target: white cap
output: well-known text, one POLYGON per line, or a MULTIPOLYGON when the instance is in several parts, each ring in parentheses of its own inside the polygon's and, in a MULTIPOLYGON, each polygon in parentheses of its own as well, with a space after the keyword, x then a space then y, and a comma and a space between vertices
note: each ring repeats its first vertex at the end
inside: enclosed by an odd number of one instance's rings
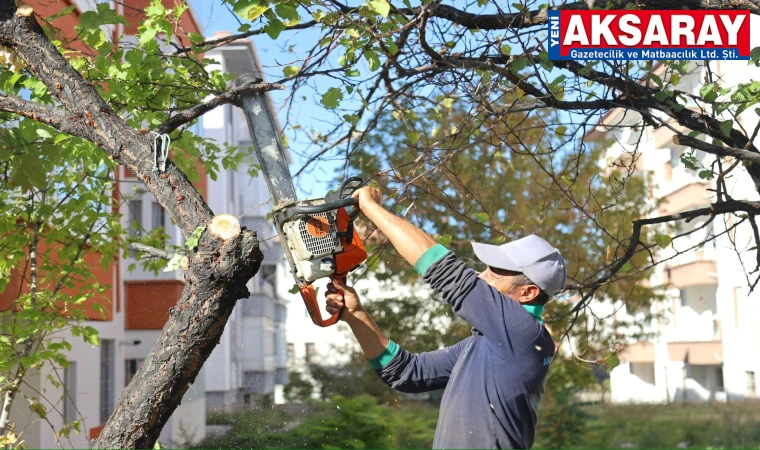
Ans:
POLYGON ((487 244, 472 242, 473 249, 478 259, 490 267, 522 273, 549 295, 552 295, 565 286, 567 272, 565 261, 558 250, 543 239, 535 235, 531 235, 499 246, 487 244))

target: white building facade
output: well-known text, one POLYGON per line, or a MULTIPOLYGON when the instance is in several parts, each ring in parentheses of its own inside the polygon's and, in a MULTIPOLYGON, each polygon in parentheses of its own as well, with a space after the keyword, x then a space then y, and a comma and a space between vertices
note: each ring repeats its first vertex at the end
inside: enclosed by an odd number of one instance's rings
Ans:
MULTIPOLYGON (((260 270, 248 284, 250 298, 239 300, 230 318, 221 340, 204 367, 206 371, 205 389, 208 407, 212 409, 227 409, 249 404, 265 404, 273 402, 275 387, 288 383, 287 350, 285 343, 285 323, 287 316, 287 305, 278 294, 278 263, 284 258, 279 243, 274 240, 275 234, 272 223, 266 216, 271 209, 270 196, 263 176, 252 177, 248 171, 256 161, 252 155, 234 170, 221 170, 216 180, 209 179, 209 205, 215 212, 235 215, 246 228, 257 230, 264 259, 260 270)), ((253 145, 242 108, 225 104, 204 116, 204 133, 206 137, 244 149, 253 145)), ((216 60, 220 70, 237 75, 252 73, 260 76, 263 72, 259 64, 252 40, 242 39, 210 51, 204 57, 216 60)), ((214 39, 225 35, 216 33, 214 39)))
MULTIPOLYGON (((731 215, 717 218, 709 225, 703 226, 709 217, 698 218, 689 223, 679 222, 680 227, 669 234, 674 235, 697 229, 693 234, 675 240, 672 245, 656 253, 658 263, 651 284, 666 287, 666 300, 653 304, 651 312, 663 317, 648 324, 648 331, 657 334, 653 341, 634 343, 619 355, 621 364, 612 370, 610 376, 612 401, 658 403, 677 401, 722 401, 757 397, 760 366, 760 293, 749 291, 747 275, 755 266, 754 240, 748 223, 729 231, 741 218, 731 215)), ((629 156, 639 142, 635 162, 636 170, 651 173, 655 184, 652 199, 664 199, 653 216, 661 216, 707 207, 715 201, 716 180, 702 180, 695 171, 685 168, 680 156, 692 150, 673 144, 673 131, 667 128, 642 127, 639 132, 629 128, 615 130, 608 126, 638 124, 641 117, 631 112, 611 111, 597 130, 616 141, 607 151, 607 161, 629 156)), ((709 66, 713 75, 725 88, 760 78, 760 70, 742 61, 710 61, 709 66)), ((736 200, 758 200, 758 192, 740 165, 732 177, 726 179, 728 193, 736 200)), ((708 70, 702 62, 693 62, 690 74, 682 77, 677 89, 698 95, 708 70)), ((740 115, 739 122, 746 129, 753 130, 757 123, 757 115, 753 112, 740 115)), ((708 167, 714 157, 696 150, 697 165, 708 167)), ((644 314, 623 310, 618 311, 618 318, 644 320, 644 314)))

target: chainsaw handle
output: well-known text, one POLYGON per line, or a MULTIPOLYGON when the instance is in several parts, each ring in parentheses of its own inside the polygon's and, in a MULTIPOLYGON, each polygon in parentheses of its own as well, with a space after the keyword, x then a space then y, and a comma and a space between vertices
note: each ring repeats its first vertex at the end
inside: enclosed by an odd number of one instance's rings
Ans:
MULTIPOLYGON (((327 327, 336 324, 339 320, 342 309, 337 312, 327 319, 323 319, 315 291, 312 285, 305 285, 298 288, 299 289, 303 300, 306 306, 308 312, 314 324, 321 327, 327 327)), ((329 278, 332 280, 338 280, 345 284, 347 280, 345 274, 341 275, 334 275, 329 278)))
POLYGON ((338 200, 333 202, 320 204, 321 205, 307 206, 292 206, 280 212, 282 219, 286 220, 296 216, 320 213, 339 209, 351 206, 358 208, 359 200, 351 197, 338 200))

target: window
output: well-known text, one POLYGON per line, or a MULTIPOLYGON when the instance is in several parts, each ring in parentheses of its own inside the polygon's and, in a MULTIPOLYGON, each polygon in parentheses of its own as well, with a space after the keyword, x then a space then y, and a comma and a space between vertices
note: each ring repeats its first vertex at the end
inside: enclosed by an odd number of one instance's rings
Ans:
POLYGON ((670 149, 670 160, 671 168, 676 168, 681 166, 682 164, 680 157, 681 157, 682 151, 681 151, 674 149, 670 149))
POLYGON ((747 391, 748 395, 753 396, 757 395, 756 387, 756 383, 755 372, 753 371, 748 371, 747 373, 746 371, 747 377, 747 391))
POLYGON ((114 374, 115 343, 113 339, 101 339, 100 383, 100 423, 103 424, 107 422, 114 408, 115 389, 114 374))
POLYGON ((305 360, 306 364, 312 364, 316 362, 316 357, 315 344, 313 343, 306 343, 305 346, 305 360))
POLYGON ((719 392, 724 392, 725 388, 724 387, 724 380, 723 371, 722 367, 717 367, 716 370, 716 390, 719 392))
POLYGON ((152 230, 165 227, 165 216, 163 207, 157 202, 152 202, 152 230))
POLYGON ((63 411, 63 419, 65 424, 69 424, 77 420, 76 395, 76 362, 70 362, 70 365, 64 369, 64 375, 63 386, 64 390, 63 411))
POLYGON ((295 351, 294 344, 292 343, 288 343, 287 346, 287 355, 288 361, 289 363, 294 361, 295 359, 295 351))
POLYGON ((276 292, 276 265, 262 265, 259 271, 260 277, 260 281, 263 285, 263 283, 269 283, 272 287, 274 292, 276 292))
POLYGON ((635 363, 631 362, 630 365, 630 373, 640 379, 644 382, 650 384, 655 384, 655 378, 654 363, 635 363))
POLYGON ((127 386, 131 381, 144 361, 144 359, 126 359, 125 362, 125 386, 127 386))
MULTIPOLYGON (((128 217, 129 221, 128 224, 129 236, 136 239, 142 236, 142 200, 133 199, 127 201, 128 213, 128 217)), ((133 258, 136 256, 135 250, 130 249, 129 256, 133 258)))
POLYGON ((688 306, 687 296, 686 291, 685 289, 680 289, 679 291, 680 301, 681 307, 685 307, 688 306))

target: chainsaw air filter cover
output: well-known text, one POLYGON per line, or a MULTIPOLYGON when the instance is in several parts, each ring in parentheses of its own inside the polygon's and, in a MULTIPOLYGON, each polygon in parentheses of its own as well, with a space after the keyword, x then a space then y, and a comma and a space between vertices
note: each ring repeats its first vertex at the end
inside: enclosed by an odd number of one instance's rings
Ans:
POLYGON ((298 276, 307 281, 312 281, 318 278, 331 275, 335 270, 335 260, 332 255, 343 251, 343 246, 340 241, 336 224, 336 211, 329 211, 301 216, 284 224, 283 227, 297 268, 298 276))

